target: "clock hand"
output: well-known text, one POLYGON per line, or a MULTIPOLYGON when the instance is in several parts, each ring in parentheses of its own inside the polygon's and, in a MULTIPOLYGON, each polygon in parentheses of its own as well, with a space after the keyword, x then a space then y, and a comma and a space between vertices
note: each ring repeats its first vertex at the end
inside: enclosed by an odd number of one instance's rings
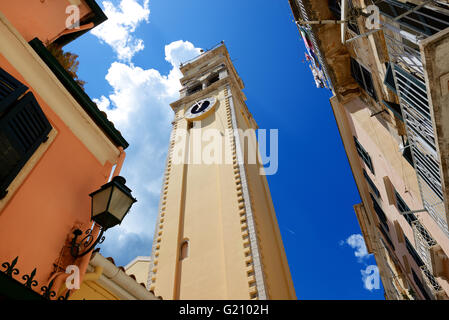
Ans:
POLYGON ((198 102, 199 101, 195 100, 195 104, 198 106, 199 110, 201 107, 198 102))

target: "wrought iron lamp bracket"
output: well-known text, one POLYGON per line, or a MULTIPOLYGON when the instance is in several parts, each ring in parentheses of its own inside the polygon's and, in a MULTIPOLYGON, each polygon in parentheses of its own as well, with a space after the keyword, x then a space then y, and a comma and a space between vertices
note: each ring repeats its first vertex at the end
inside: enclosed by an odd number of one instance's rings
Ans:
POLYGON ((105 238, 102 234, 107 230, 101 227, 100 232, 96 238, 92 235, 92 229, 88 229, 88 230, 84 232, 85 236, 82 239, 78 240, 84 233, 79 229, 73 231, 74 236, 71 242, 70 250, 71 254, 74 258, 82 257, 93 250, 97 244, 101 244, 105 238))

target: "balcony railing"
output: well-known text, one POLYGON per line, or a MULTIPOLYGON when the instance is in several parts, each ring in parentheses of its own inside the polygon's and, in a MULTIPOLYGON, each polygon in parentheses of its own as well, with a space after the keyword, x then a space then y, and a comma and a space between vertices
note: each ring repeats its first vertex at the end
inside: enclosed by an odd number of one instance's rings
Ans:
MULTIPOLYGON (((314 51, 318 59, 323 71, 325 77, 327 81, 328 86, 332 88, 332 84, 329 77, 329 73, 326 66, 325 61, 319 48, 318 44, 311 26, 307 25, 308 26, 303 26, 310 31, 308 33, 314 49, 314 51)), ((310 15, 304 4, 302 0, 296 0, 297 5, 298 5, 301 16, 304 21, 310 21, 310 15)))
POLYGON ((432 119, 433 111, 428 97, 429 85, 426 81, 422 55, 419 42, 449 27, 449 5, 440 1, 424 1, 419 5, 401 2, 394 0, 384 0, 379 5, 383 19, 382 25, 394 76, 397 93, 399 97, 401 110, 403 115, 414 163, 424 207, 449 238, 448 225, 445 212, 440 160, 435 139, 435 130, 432 119))
POLYGON ((429 270, 428 270, 426 266, 422 266, 421 269, 423 276, 423 278, 426 284, 434 296, 434 297, 438 298, 439 294, 441 294, 443 291, 442 287, 440 286, 438 282, 429 270))
POLYGON ((433 296, 437 298, 441 294, 443 290, 433 274, 434 272, 432 266, 431 248, 437 244, 430 234, 425 228, 418 220, 412 221, 412 226, 414 234, 416 250, 422 261, 424 264, 419 266, 421 270, 423 278, 427 286, 430 290, 433 296))
POLYGON ((432 266, 430 250, 431 247, 437 244, 430 234, 420 222, 419 220, 412 221, 412 226, 414 233, 414 235, 416 250, 421 259, 429 271, 430 270, 432 273, 432 266))

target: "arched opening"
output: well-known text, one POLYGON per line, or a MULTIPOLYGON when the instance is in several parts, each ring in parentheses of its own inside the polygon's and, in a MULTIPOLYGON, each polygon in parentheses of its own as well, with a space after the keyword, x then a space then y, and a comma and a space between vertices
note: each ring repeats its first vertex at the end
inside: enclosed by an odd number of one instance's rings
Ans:
POLYGON ((187 94, 187 95, 191 95, 197 92, 202 90, 202 84, 200 83, 198 83, 194 85, 189 88, 188 87, 187 94))
POLYGON ((208 86, 209 86, 218 81, 219 79, 219 75, 218 73, 213 75, 208 79, 208 86))

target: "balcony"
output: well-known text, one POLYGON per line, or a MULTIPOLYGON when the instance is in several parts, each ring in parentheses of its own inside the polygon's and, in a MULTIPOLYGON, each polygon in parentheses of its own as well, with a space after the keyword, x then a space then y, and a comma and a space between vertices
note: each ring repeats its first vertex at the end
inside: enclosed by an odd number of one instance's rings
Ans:
POLYGON ((448 220, 449 172, 448 168, 449 152, 446 147, 449 141, 449 126, 447 126, 449 113, 442 107, 448 103, 449 79, 449 64, 446 57, 449 53, 449 4, 438 1, 424 1, 419 5, 401 2, 394 0, 385 0, 379 6, 382 17, 381 22, 393 71, 396 90, 398 95, 413 159, 413 164, 416 171, 422 199, 424 207, 447 236, 449 237, 448 220))
POLYGON ((421 269, 421 273, 422 271, 424 281, 432 294, 437 300, 446 300, 447 296, 445 292, 432 274, 426 267, 427 266, 422 266, 421 269))
POLYGON ((418 219, 412 222, 412 227, 414 235, 415 243, 416 250, 422 261, 428 270, 432 272, 431 252, 431 248, 437 244, 436 242, 425 228, 418 219))
POLYGON ((417 220, 412 222, 415 241, 416 251, 422 261, 421 265, 417 265, 420 267, 422 273, 422 277, 430 292, 436 299, 444 299, 446 294, 435 277, 440 277, 438 276, 446 277, 447 267, 447 257, 437 249, 441 249, 437 243, 421 223, 417 220))

